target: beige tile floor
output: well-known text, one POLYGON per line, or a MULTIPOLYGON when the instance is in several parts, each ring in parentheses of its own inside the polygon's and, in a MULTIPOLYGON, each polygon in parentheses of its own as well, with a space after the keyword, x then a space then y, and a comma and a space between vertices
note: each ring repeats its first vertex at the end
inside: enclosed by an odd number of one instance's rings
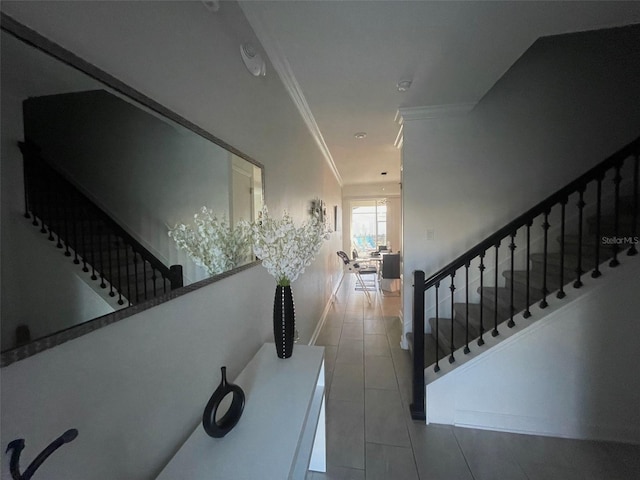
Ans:
POLYGON ((325 346, 327 429, 327 473, 309 472, 306 480, 416 480, 640 480, 640 446, 584 441, 486 431, 447 426, 427 425, 412 420, 409 414, 411 383, 411 357, 399 345, 401 330, 398 315, 400 298, 377 294, 371 306, 362 292, 357 292, 352 278, 345 278, 316 344, 325 346))

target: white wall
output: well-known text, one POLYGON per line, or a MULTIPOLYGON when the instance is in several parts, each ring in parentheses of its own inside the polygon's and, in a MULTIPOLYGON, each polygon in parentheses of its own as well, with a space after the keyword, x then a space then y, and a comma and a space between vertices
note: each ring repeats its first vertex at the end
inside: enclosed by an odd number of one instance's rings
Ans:
POLYGON ((456 117, 405 121, 403 159, 404 319, 406 332, 411 330, 412 280, 413 270, 422 269, 429 276, 474 245, 638 136, 640 121, 640 84, 637 80, 640 70, 640 58, 636 53, 640 34, 637 28, 553 37, 537 41, 469 114, 456 117), (435 232, 434 240, 427 241, 427 229, 435 232))
MULTIPOLYGON (((569 298, 581 296, 570 303, 552 298, 547 316, 491 349, 484 348, 478 356, 445 375, 428 374, 433 379, 427 386, 427 422, 555 436, 640 443, 640 377, 637 373, 637 340, 640 336, 640 324, 637 313, 640 308, 640 258, 623 256, 617 269, 603 268, 603 277, 597 280, 585 277, 585 287, 579 291, 569 288, 569 298)), ((526 325, 532 322, 517 316, 515 324, 526 325)), ((546 313, 535 308, 532 320, 546 313)), ((460 352, 457 359, 465 358, 460 352)))
MULTIPOLYGON (((26 439, 29 453, 33 455, 68 428, 79 428, 79 437, 50 457, 38 473, 44 478, 153 479, 201 418, 203 408, 219 380, 219 366, 227 365, 232 380, 264 341, 270 340, 275 282, 262 267, 256 267, 2 369, 2 446, 18 436, 26 439)), ((239 57, 239 43, 254 38, 235 3, 222 2, 219 15, 211 14, 198 2, 3 2, 1 10, 209 131, 265 165, 266 201, 273 213, 287 208, 298 221, 307 218, 310 200, 319 196, 329 205, 341 205, 341 190, 272 68, 264 79, 250 76, 239 57)), ((341 270, 335 252, 341 245, 341 236, 335 233, 303 276, 293 284, 297 325, 303 344, 311 336, 341 270)))

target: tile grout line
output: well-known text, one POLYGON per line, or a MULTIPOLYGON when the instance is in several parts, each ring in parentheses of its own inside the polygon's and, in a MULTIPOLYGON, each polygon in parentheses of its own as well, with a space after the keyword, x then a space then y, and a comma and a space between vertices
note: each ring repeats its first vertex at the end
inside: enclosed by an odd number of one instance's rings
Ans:
MULTIPOLYGON (((411 451, 411 458, 413 459, 413 463, 417 478, 420 479, 416 454, 412 437, 408 423, 407 414, 405 410, 401 390, 401 386, 399 381, 398 370, 395 360, 391 351, 391 340, 389 337, 389 328, 383 314, 381 316, 385 330, 385 334, 395 377, 397 390, 401 405, 401 411, 403 416, 405 428, 411 451)), ((381 309, 381 314, 385 313, 381 309)))
POLYGON ((477 480, 471 468, 468 460, 466 456, 462 447, 461 446, 456 434, 455 427, 455 425, 452 429, 452 432, 457 445, 465 461, 465 463, 470 474, 473 480, 477 480))

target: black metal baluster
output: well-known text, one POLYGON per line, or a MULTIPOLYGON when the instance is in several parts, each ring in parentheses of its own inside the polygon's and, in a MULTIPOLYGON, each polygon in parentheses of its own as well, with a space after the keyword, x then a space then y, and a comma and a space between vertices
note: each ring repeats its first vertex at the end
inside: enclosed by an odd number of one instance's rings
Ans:
POLYGON ((509 328, 513 328, 515 326, 514 317, 515 313, 514 294, 514 272, 515 250, 516 249, 515 238, 516 232, 512 232, 510 236, 511 241, 509 246, 511 258, 510 259, 510 319, 507 325, 509 328))
POLYGON ((48 241, 54 241, 53 233, 51 229, 51 197, 50 186, 51 185, 47 184, 45 192, 43 196, 44 198, 44 204, 42 210, 41 228, 40 232, 44 234, 48 234, 48 241))
POLYGON ((41 198, 42 192, 40 184, 38 180, 36 172, 34 168, 32 183, 36 185, 34 185, 31 192, 31 199, 30 203, 32 210, 32 225, 36 227, 39 225, 38 219, 42 220, 41 217, 41 198))
POLYGON ((615 171, 616 171, 614 179, 615 189, 614 221, 614 238, 615 240, 613 244, 613 257, 609 264, 610 267, 617 267, 620 263, 618 259, 619 247, 618 243, 619 235, 619 224, 620 202, 620 187, 621 177, 620 173, 621 165, 620 161, 615 167, 615 171))
POLYGON ((88 244, 90 248, 90 252, 91 260, 90 260, 92 271, 91 280, 97 280, 96 270, 95 251, 95 225, 92 219, 92 215, 89 214, 90 210, 91 209, 87 209, 87 219, 89 226, 90 235, 88 244))
POLYGON ((82 254, 83 266, 82 270, 85 272, 89 272, 88 263, 89 254, 87 250, 87 230, 90 234, 90 224, 85 225, 87 216, 85 208, 81 206, 80 213, 80 228, 82 247, 82 254))
MULTIPOLYGON (((107 250, 108 260, 109 282, 109 297, 115 297, 114 286, 113 266, 112 263, 111 240, 111 235, 110 231, 107 231, 107 250)), ((118 276, 119 274, 119 267, 118 269, 118 276)))
POLYGON ((63 247, 61 239, 61 235, 65 232, 65 227, 63 207, 60 202, 62 198, 61 191, 61 185, 57 185, 61 182, 56 181, 54 184, 56 188, 54 189, 55 207, 54 209, 57 213, 57 220, 55 229, 56 233, 56 241, 57 239, 56 247, 61 250, 63 247))
POLYGON ((47 185, 47 189, 44 196, 44 204, 42 207, 42 215, 40 225, 40 233, 47 234, 48 232, 47 240, 53 243, 53 233, 51 230, 51 194, 48 189, 50 185, 47 185))
POLYGON ((39 203, 38 207, 40 223, 40 233, 45 234, 47 233, 45 224, 46 220, 46 210, 47 202, 46 187, 44 179, 44 172, 40 171, 39 199, 39 203))
POLYGON ((499 253, 500 241, 495 246, 495 260, 494 283, 494 327, 492 331, 492 336, 495 337, 499 335, 497 327, 498 323, 498 296, 499 262, 499 253))
POLYGON ((64 231, 65 237, 64 241, 65 247, 65 251, 64 256, 71 257, 70 246, 71 238, 69 232, 69 222, 71 221, 73 205, 71 203, 70 198, 71 192, 65 188, 64 193, 60 196, 63 200, 63 213, 64 231))
POLYGON ((455 347, 454 346, 454 298, 455 286, 454 282, 455 272, 450 274, 451 280, 450 286, 451 298, 451 327, 450 352, 449 363, 453 363, 455 361, 454 352, 455 347))
POLYGON ((480 274, 480 319, 480 335, 477 343, 479 347, 480 346, 484 345, 483 335, 485 330, 484 331, 483 318, 484 303, 483 286, 483 273, 486 268, 484 264, 484 259, 486 252, 482 252, 480 255, 480 262, 479 266, 480 274))
POLYGON ((79 254, 80 243, 78 239, 78 225, 79 220, 78 215, 78 208, 72 192, 70 202, 72 214, 72 226, 74 243, 73 247, 74 251, 74 257, 73 264, 80 265, 79 254))
POLYGON ((144 288, 144 299, 147 300, 149 299, 148 292, 147 279, 146 260, 142 256, 141 254, 142 264, 142 273, 144 288))
POLYGON ((130 264, 129 259, 129 247, 125 245, 125 257, 126 267, 127 289, 127 299, 130 307, 133 303, 132 304, 131 288, 131 280, 129 268, 130 264))
POLYGON ((531 317, 530 306, 530 242, 530 230, 533 223, 530 220, 526 225, 527 229, 526 238, 526 292, 525 297, 526 308, 523 314, 524 319, 531 317))
POLYGON ((583 272, 582 266, 583 246, 583 219, 584 209, 585 205, 584 198, 585 187, 583 186, 578 189, 579 195, 579 200, 577 204, 579 209, 578 242, 578 262, 576 270, 576 274, 577 278, 573 285, 575 289, 582 287, 583 283, 581 279, 581 276, 583 272))
POLYGON ((33 160, 30 160, 31 165, 30 170, 32 175, 30 184, 33 185, 31 189, 31 199, 30 203, 32 211, 33 220, 32 221, 32 225, 37 227, 39 225, 38 220, 38 216, 42 222, 41 213, 41 199, 42 191, 41 182, 38 177, 39 173, 33 160))
MULTIPOLYGON (((123 289, 122 287, 121 260, 120 256, 121 240, 119 237, 116 237, 115 245, 116 249, 117 274, 118 282, 117 288, 118 292, 118 299, 117 303, 122 306, 124 303, 122 296, 123 289)), ((125 243, 125 250, 127 247, 125 243)), ((128 276, 127 278, 127 284, 128 282, 128 276)), ((110 256, 111 258, 111 251, 110 256)))
POLYGON ((434 369, 435 373, 436 372, 440 371, 439 362, 439 299, 438 290, 440 285, 440 281, 435 284, 435 318, 436 330, 435 334, 436 346, 435 352, 436 356, 436 361, 434 369))
POLYGON ((597 278, 601 276, 601 273, 599 269, 600 259, 601 230, 602 185, 602 182, 604 178, 604 173, 601 173, 597 178, 597 201, 596 222, 595 245, 595 257, 594 261, 595 265, 594 269, 590 276, 593 278, 597 278))
POLYGON ((560 246, 560 273, 559 277, 560 283, 560 288, 556 296, 559 299, 565 298, 566 294, 564 291, 564 271, 565 249, 565 226, 566 210, 566 206, 568 202, 568 198, 563 198, 561 201, 561 223, 560 246))
MULTIPOLYGON (((99 228, 97 237, 98 243, 98 250, 100 266, 99 267, 99 271, 101 279, 100 287, 104 289, 106 286, 104 273, 105 271, 105 267, 103 259, 102 233, 102 228, 99 228)), ((102 223, 99 225, 102 226, 102 223)))
POLYGON ((632 226, 632 231, 631 246, 627 252, 628 257, 638 254, 636 244, 638 236, 637 227, 639 219, 638 205, 640 193, 639 192, 639 173, 640 153, 636 151, 634 158, 634 169, 633 180, 634 184, 633 188, 634 194, 633 203, 632 226))
POLYGON ((544 242, 543 265, 543 280, 542 291, 543 297, 539 305, 543 309, 547 307, 548 303, 546 298, 548 293, 547 282, 547 274, 548 252, 548 232, 550 225, 548 219, 550 212, 548 208, 544 213, 544 223, 541 225, 544 230, 544 242))
POLYGON ((136 299, 136 303, 139 303, 140 299, 140 292, 138 276, 138 255, 134 248, 133 252, 134 256, 133 261, 134 265, 135 287, 136 299))
POLYGON ((157 271, 150 262, 150 265, 152 269, 151 273, 152 273, 153 289, 153 296, 155 297, 157 294, 157 287, 156 282, 157 278, 156 271, 157 271))
POLYGON ((469 271, 470 263, 468 260, 465 264, 465 346, 464 353, 466 354, 470 353, 469 344, 469 271))

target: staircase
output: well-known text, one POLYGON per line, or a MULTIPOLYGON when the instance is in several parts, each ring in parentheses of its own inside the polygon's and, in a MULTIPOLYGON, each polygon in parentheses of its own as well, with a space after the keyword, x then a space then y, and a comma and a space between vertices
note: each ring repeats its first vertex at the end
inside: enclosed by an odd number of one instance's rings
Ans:
POLYGON ((639 173, 640 137, 483 241, 427 279, 422 271, 414 271, 413 333, 407 336, 413 355, 413 400, 411 411, 414 419, 425 420, 425 369, 429 364, 435 373, 440 372, 440 362, 445 358, 453 365, 461 355, 469 355, 472 342, 482 349, 487 335, 500 338, 501 332, 515 326, 514 315, 521 313, 525 320, 531 317, 530 306, 537 304, 544 309, 551 294, 563 300, 567 284, 580 289, 584 274, 596 279, 601 276, 600 265, 607 260, 612 268, 619 265, 622 254, 637 255, 640 227, 639 202, 639 173), (429 332, 425 333, 425 311, 428 315, 429 332))
MULTIPOLYGON (((598 265, 594 263, 596 246, 595 237, 597 229, 595 216, 587 219, 588 229, 582 243, 582 257, 579 263, 579 244, 577 235, 566 235, 564 243, 565 249, 563 257, 560 253, 548 253, 545 260, 545 253, 533 253, 529 255, 530 270, 503 270, 501 274, 505 286, 477 288, 477 292, 482 299, 477 303, 455 302, 453 319, 429 317, 430 335, 434 338, 438 331, 437 343, 442 357, 456 350, 465 346, 465 339, 461 335, 451 341, 451 321, 455 323, 453 332, 464 332, 468 318, 470 339, 477 339, 481 332, 481 324, 485 332, 487 324, 494 325, 497 318, 498 328, 505 322, 509 322, 514 314, 527 310, 528 306, 543 301, 549 293, 557 291, 558 298, 563 298, 565 282, 573 278, 575 283, 586 272, 595 273, 598 265), (510 294, 513 290, 513 300, 510 294)), ((632 225, 633 199, 629 196, 621 200, 621 213, 618 237, 626 238, 630 241, 617 246, 619 250, 631 247, 634 229, 632 225)), ((601 217, 601 237, 614 238, 613 229, 614 213, 610 212, 601 217), (609 229, 602 228, 603 225, 610 225, 609 229)), ((615 253, 613 245, 605 245, 600 248, 600 262, 612 259, 615 253)), ((640 223, 636 223, 634 232, 640 232, 640 223)), ((559 236, 556 240, 559 248, 562 240, 559 236)))
POLYGON ((20 147, 24 161, 25 197, 25 216, 49 241, 56 242, 56 246, 75 264, 84 272, 90 272, 90 278, 111 297, 117 297, 117 304, 124 306, 132 306, 154 298, 182 286, 182 267, 178 265, 167 267, 94 203, 69 180, 42 157, 37 146, 28 142, 20 142, 20 147))

